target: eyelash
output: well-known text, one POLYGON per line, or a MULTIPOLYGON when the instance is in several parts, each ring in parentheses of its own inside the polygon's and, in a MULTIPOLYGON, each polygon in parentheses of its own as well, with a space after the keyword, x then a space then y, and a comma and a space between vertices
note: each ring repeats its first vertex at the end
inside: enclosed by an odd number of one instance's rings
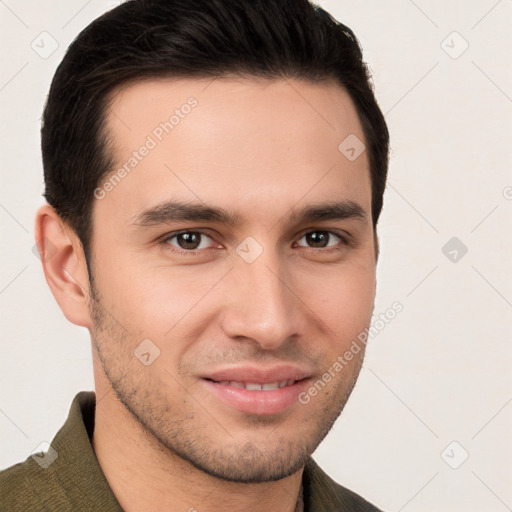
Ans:
MULTIPOLYGON (((206 233, 200 230, 183 230, 177 232, 169 233, 161 240, 160 244, 164 246, 165 249, 178 254, 190 256, 197 256, 212 248, 203 249, 187 250, 178 248, 175 246, 171 246, 168 241, 182 234, 198 234, 203 235, 211 239, 212 237, 206 233)), ((312 233, 326 233, 330 235, 333 235, 339 239, 341 243, 341 246, 350 246, 351 244, 349 240, 336 231, 317 229, 315 230, 310 230, 302 233, 299 240, 312 233)), ((318 248, 310 247, 313 251, 321 253, 330 253, 342 250, 338 245, 334 247, 326 248, 318 248)), ((300 246, 306 248, 308 247, 300 246)))

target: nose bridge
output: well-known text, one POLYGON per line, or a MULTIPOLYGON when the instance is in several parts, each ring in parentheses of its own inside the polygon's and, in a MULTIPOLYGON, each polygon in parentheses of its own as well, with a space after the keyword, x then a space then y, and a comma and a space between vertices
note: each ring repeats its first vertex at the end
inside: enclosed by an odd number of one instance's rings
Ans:
POLYGON ((224 330, 229 336, 251 338, 260 344, 262 348, 272 349, 287 341, 291 336, 299 334, 297 299, 289 288, 283 266, 275 252, 270 250, 265 250, 253 261, 249 263, 241 257, 236 257, 234 270, 231 277, 232 292, 230 296, 232 300, 224 316, 224 330))

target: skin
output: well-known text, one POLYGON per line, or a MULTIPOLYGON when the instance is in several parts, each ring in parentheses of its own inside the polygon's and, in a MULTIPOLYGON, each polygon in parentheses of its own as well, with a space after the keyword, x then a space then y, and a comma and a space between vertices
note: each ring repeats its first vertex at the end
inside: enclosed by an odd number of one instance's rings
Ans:
POLYGON ((81 244, 72 230, 47 204, 39 209, 36 220, 36 239, 51 241, 54 254, 43 263, 46 279, 67 319, 90 330, 97 401, 93 447, 111 488, 125 511, 158 511, 294 511, 305 462, 338 418, 353 388, 363 360, 364 349, 307 404, 296 402, 281 413, 265 415, 243 413, 220 401, 207 390, 199 375, 228 364, 270 365, 285 362, 309 369, 314 383, 370 324, 375 298, 376 238, 371 219, 371 185, 367 153, 350 162, 337 148, 350 133, 365 138, 350 96, 334 82, 311 83, 297 80, 224 79, 156 79, 126 86, 113 93, 107 119, 117 170, 160 123, 193 96, 199 104, 126 177, 93 206, 92 270, 95 288, 91 291, 81 244), (193 221, 137 226, 134 219, 145 209, 170 199, 201 202, 237 213, 242 222, 234 227, 217 222, 193 221), (312 203, 343 200, 358 203, 367 216, 296 224, 288 219, 289 212, 312 203), (133 355, 143 339, 150 339, 161 353, 148 367, 133 355), (235 250, 250 235, 264 250, 256 260, 248 264, 235 250), (174 231, 203 232, 188 245, 174 231), (305 234, 335 232, 320 242, 305 234), (346 236, 348 245, 334 235, 346 236))

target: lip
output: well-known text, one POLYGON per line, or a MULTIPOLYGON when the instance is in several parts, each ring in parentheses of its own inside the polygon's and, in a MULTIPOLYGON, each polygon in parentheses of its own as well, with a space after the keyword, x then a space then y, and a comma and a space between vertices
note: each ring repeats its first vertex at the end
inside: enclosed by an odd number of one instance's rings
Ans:
POLYGON ((281 365, 264 368, 266 367, 246 366, 229 367, 210 372, 201 376, 202 378, 212 380, 218 382, 227 381, 251 382, 263 384, 288 380, 300 381, 311 376, 311 372, 306 369, 290 365, 281 365))
POLYGON ((202 376, 201 381, 208 392, 227 405, 241 412, 257 415, 270 415, 282 412, 298 402, 298 395, 308 387, 311 379, 311 372, 298 367, 286 365, 267 368, 248 366, 221 369, 202 376), (232 381, 265 384, 294 379, 294 384, 273 390, 249 390, 225 384, 220 384, 220 382, 232 381))

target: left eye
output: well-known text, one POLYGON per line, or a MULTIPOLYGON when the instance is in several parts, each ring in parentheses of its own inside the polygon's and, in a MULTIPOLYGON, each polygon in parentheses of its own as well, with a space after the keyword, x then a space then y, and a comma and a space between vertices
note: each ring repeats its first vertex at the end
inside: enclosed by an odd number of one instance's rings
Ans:
POLYGON ((312 248, 321 248, 332 247, 336 245, 336 243, 330 245, 326 244, 333 237, 337 238, 337 242, 344 240, 340 236, 335 233, 328 231, 312 231, 305 234, 300 240, 306 239, 307 244, 313 244, 312 248))

